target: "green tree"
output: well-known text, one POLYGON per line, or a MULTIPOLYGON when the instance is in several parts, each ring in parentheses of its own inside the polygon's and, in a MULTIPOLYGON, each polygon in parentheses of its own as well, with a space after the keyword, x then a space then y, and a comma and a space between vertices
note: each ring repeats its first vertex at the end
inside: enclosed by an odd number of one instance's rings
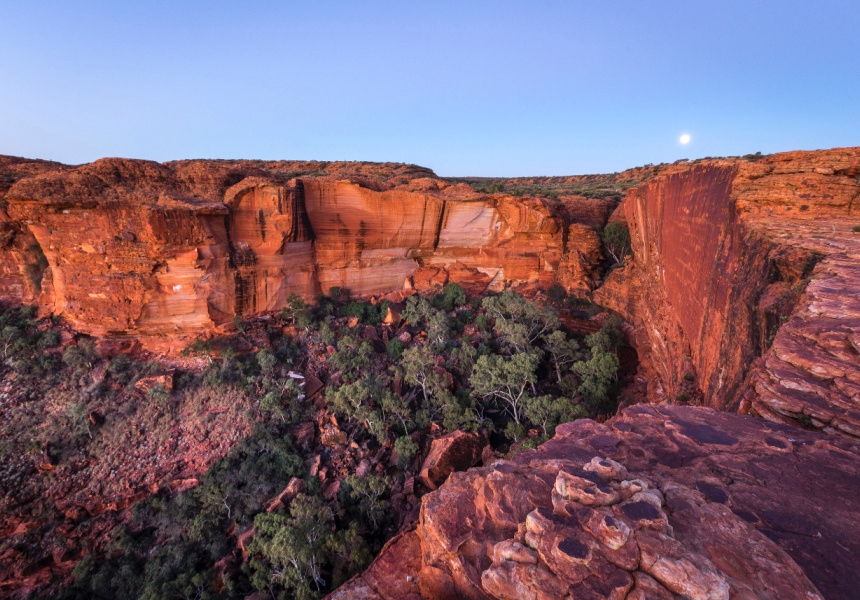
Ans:
POLYGON ((409 432, 408 424, 412 419, 412 414, 405 400, 400 395, 393 393, 387 386, 380 389, 378 404, 382 417, 387 425, 392 425, 396 422, 400 425, 404 434, 409 432))
POLYGON ((617 375, 620 364, 617 354, 618 347, 623 343, 623 334, 620 328, 621 320, 616 316, 611 316, 600 330, 586 337, 586 344, 590 347, 591 355, 587 360, 579 361, 573 364, 571 370, 579 376, 580 382, 577 392, 582 395, 586 403, 591 409, 606 412, 611 411, 613 390, 618 379, 617 375))
POLYGON ((405 345, 403 341, 397 338, 392 338, 386 346, 386 352, 388 356, 391 361, 395 362, 399 361, 405 349, 405 345))
POLYGON ((331 588, 335 589, 348 579, 354 574, 363 570, 372 561, 373 557, 365 537, 364 533, 356 521, 352 521, 347 528, 339 530, 329 538, 327 548, 333 564, 333 570, 331 588))
POLYGON ((71 419, 73 427, 77 434, 81 436, 86 435, 91 439, 93 438, 90 427, 89 414, 89 410, 86 404, 82 402, 78 402, 70 405, 69 415, 71 419))
POLYGON ((360 421, 367 417, 376 400, 375 396, 377 392, 375 383, 371 377, 367 376, 352 383, 342 385, 338 387, 329 387, 326 391, 326 401, 331 409, 336 413, 345 416, 351 420, 360 421))
POLYGON ((401 359, 401 367, 406 384, 416 386, 421 390, 424 405, 429 405, 433 396, 441 390, 445 388, 447 383, 442 375, 437 372, 435 356, 427 346, 409 348, 403 352, 401 359))
POLYGON ((253 554, 259 553, 266 561, 255 558, 252 567, 256 572, 252 581, 258 590, 267 590, 270 582, 279 583, 296 598, 315 598, 327 583, 322 576, 322 569, 330 551, 330 541, 334 531, 334 515, 330 507, 318 496, 299 494, 291 501, 289 517, 274 513, 259 513, 254 521, 256 536, 249 546, 249 551, 253 554))
POLYGON ((594 333, 587 336, 585 340, 587 346, 592 349, 598 347, 601 351, 615 353, 620 345, 623 343, 624 336, 620 328, 622 323, 619 317, 612 315, 604 324, 601 329, 594 333))
POLYGON ((516 424, 520 424, 523 417, 521 404, 528 396, 528 388, 536 382, 536 370, 539 364, 539 358, 533 353, 519 353, 507 358, 496 355, 483 355, 477 361, 470 380, 473 393, 485 400, 494 400, 500 403, 516 424))
POLYGON ((554 311, 543 308, 534 303, 529 302, 512 290, 507 290, 496 296, 485 298, 483 302, 483 306, 489 316, 495 320, 495 327, 503 341, 508 345, 512 353, 518 353, 531 352, 534 344, 539 337, 558 328, 559 324, 558 318, 554 311))
POLYGON ((367 340, 360 341, 354 336, 350 334, 345 336, 339 340, 337 350, 329 359, 329 364, 335 369, 341 372, 344 381, 351 382, 356 380, 369 370, 372 365, 375 353, 372 344, 367 340))
POLYGON ((605 249, 616 265, 623 266, 625 259, 632 251, 629 229, 624 225, 617 222, 607 224, 600 235, 605 249))
POLYGON ((523 412, 531 423, 540 427, 543 432, 543 438, 547 439, 553 435, 555 429, 559 424, 587 416, 587 412, 577 403, 569 398, 544 395, 537 397, 526 397, 523 406, 523 412))
POLYGON ((91 369, 98 359, 98 356, 95 350, 95 344, 91 339, 86 338, 79 341, 77 345, 66 348, 63 355, 63 362, 73 368, 78 369, 91 369))
POLYGON ((566 334, 560 330, 556 330, 543 337, 544 344, 551 358, 557 377, 558 384, 562 382, 563 374, 581 355, 578 343, 572 339, 568 339, 566 334))
POLYGON ((413 459, 417 453, 419 449, 418 445, 413 441, 409 435, 404 435, 397 438, 394 445, 394 451, 397 457, 398 466, 405 471, 411 464, 413 459))
POLYGON ((422 295, 415 295, 407 299, 407 303, 402 315, 403 319, 411 324, 418 325, 424 324, 426 328, 429 342, 435 350, 440 351, 446 344, 451 337, 451 326, 450 319, 446 313, 433 307, 431 303, 422 295))
POLYGON ((613 353, 604 351, 598 346, 594 346, 591 350, 592 356, 586 361, 579 361, 573 364, 572 371, 578 375, 580 379, 578 391, 583 397, 588 405, 596 409, 605 409, 610 401, 610 392, 620 364, 617 356, 613 353))
POLYGON ((473 368, 477 357, 477 350, 471 344, 464 340, 461 340, 460 345, 452 349, 450 354, 451 360, 451 369, 457 369, 462 376, 468 378, 471 374, 473 368))
POLYGON ((347 487, 347 495, 349 499, 356 503, 361 514, 366 520, 372 532, 376 532, 385 521, 391 503, 385 499, 390 489, 390 480, 384 476, 369 473, 361 477, 354 475, 347 476, 344 481, 347 487))
POLYGON ((291 293, 286 300, 285 306, 282 309, 280 316, 283 319, 295 323, 300 314, 306 313, 310 306, 301 297, 294 293, 291 293))
POLYGON ((454 282, 451 282, 445 285, 442 293, 436 296, 434 303, 441 309, 448 312, 452 311, 457 307, 465 305, 467 301, 466 293, 460 285, 454 282))
POLYGON ((547 290, 547 297, 550 302, 557 305, 564 301, 567 296, 567 292, 563 286, 557 283, 556 283, 547 290))

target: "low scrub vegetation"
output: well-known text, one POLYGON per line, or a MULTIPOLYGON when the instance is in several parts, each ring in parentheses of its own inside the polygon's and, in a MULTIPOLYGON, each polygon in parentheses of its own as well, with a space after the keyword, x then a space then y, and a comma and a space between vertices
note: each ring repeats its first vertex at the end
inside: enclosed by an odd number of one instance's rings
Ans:
MULTIPOLYGON (((398 310, 404 322, 382 325, 390 304, 352 300, 346 290, 335 289, 312 305, 291 296, 279 316, 240 322, 233 336, 196 340, 185 352, 202 366, 197 370, 173 370, 171 385, 158 382, 165 365, 124 355, 101 359, 86 336, 61 346, 59 333, 24 309, 4 310, 0 320, 5 349, 3 369, 33 392, 55 386, 52 403, 65 406, 39 428, 31 455, 50 445, 58 468, 82 455, 102 460, 125 445, 146 443, 149 448, 168 447, 177 427, 194 429, 201 436, 212 436, 212 404, 227 405, 242 434, 228 444, 231 449, 183 492, 163 486, 133 507, 122 524, 112 530, 107 545, 95 546, 81 559, 67 588, 50 592, 63 598, 240 598, 257 591, 274 598, 319 598, 363 568, 402 524, 406 497, 421 495, 423 488, 405 490, 405 481, 414 481, 432 435, 457 430, 480 431, 496 451, 503 454, 533 447, 552 436, 561 422, 613 413, 620 386, 618 349, 623 343, 619 320, 609 317, 599 331, 584 337, 565 330, 553 306, 570 309, 563 290, 554 290, 547 305, 534 304, 512 291, 471 299, 458 284, 449 284, 434 294, 411 296, 398 310), (301 370, 315 372, 326 386, 314 400, 306 398, 301 370), (283 502, 273 501, 290 483, 298 491, 283 502), (311 426, 312 442, 297 435, 296 428, 311 426)), ((24 468, 19 480, 35 476, 24 468)))

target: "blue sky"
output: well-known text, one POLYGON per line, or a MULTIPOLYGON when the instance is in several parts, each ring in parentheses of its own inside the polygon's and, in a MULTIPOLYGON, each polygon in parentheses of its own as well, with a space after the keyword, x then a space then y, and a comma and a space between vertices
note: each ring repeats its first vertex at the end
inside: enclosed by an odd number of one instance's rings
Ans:
POLYGON ((417 2, 304 1, 300 2, 53 2, 0 0, 0 153, 83 163, 106 155, 164 160, 184 158, 239 158, 397 161, 422 164, 442 175, 524 176, 611 172, 637 165, 697 157, 860 145, 860 2, 796 1, 643 1, 417 2), (684 132, 693 137, 686 147, 677 141, 684 132))

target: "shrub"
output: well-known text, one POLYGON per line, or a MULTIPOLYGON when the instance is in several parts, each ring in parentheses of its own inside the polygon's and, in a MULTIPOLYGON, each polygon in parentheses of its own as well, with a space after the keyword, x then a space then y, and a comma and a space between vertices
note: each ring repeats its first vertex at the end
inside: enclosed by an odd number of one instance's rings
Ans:
POLYGON ((398 361, 401 357, 405 348, 405 344, 401 340, 397 338, 393 338, 387 343, 386 349, 388 356, 392 361, 398 361))
POLYGON ((856 232, 860 232, 860 225, 855 225, 853 228, 853 232, 858 233, 856 232))
POLYGON ((328 298, 335 302, 345 302, 349 300, 350 295, 348 290, 344 288, 337 286, 333 286, 329 288, 328 298))
POLYGON ((320 328, 320 341, 324 344, 328 346, 334 345, 337 339, 336 335, 328 322, 323 322, 320 328))
POLYGON ((506 437, 513 442, 519 441, 525 437, 527 432, 525 426, 519 423, 512 421, 507 424, 504 432, 506 437))
POLYGON ((466 293, 460 285, 454 282, 451 282, 445 285, 442 294, 438 295, 434 299, 434 303, 439 308, 448 312, 452 311, 456 307, 462 306, 466 304, 467 298, 466 293))
POLYGON ((337 345, 338 349, 329 359, 329 363, 333 368, 342 372, 343 380, 348 383, 356 380, 371 367, 375 353, 372 344, 367 340, 360 341, 352 335, 347 335, 340 339, 337 345))
POLYGON ((78 402, 71 405, 69 409, 69 416, 72 422, 72 425, 76 435, 81 436, 88 435, 92 440, 92 434, 90 429, 89 412, 87 405, 82 402, 78 402))
POLYGON ((339 311, 339 315, 343 317, 357 317, 361 323, 368 325, 375 325, 381 322, 385 314, 390 303, 382 303, 378 305, 374 305, 369 302, 352 301, 339 311))
POLYGON ((399 467, 404 470, 408 468, 411 464, 412 460, 417 453, 419 448, 417 444, 407 435, 405 435, 400 437, 395 441, 394 450, 397 457, 397 462, 399 467))
POLYGON ((98 359, 98 356, 95 351, 95 346, 92 340, 87 338, 81 340, 77 345, 66 348, 63 355, 63 362, 69 366, 76 369, 91 368, 98 359))
POLYGON ((286 300, 286 303, 281 312, 280 317, 285 320, 291 321, 297 325, 304 328, 308 326, 311 320, 308 311, 309 306, 304 300, 295 293, 291 293, 286 300), (299 318, 302 318, 302 326, 298 322, 299 318))
POLYGON ((557 304, 563 302, 567 295, 567 293, 563 286, 559 284, 555 284, 547 290, 547 298, 552 302, 557 304))

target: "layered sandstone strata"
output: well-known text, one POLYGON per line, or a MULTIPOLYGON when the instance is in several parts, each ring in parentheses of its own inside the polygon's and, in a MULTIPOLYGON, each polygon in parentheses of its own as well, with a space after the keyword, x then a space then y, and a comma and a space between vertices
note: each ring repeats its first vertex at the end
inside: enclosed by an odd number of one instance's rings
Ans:
POLYGON ((860 480, 858 448, 845 440, 748 417, 698 407, 630 407, 605 426, 586 419, 560 426, 554 438, 537 449, 454 475, 436 491, 424 496, 418 526, 394 538, 367 571, 332 594, 331 599, 508 598, 726 599, 750 597, 776 600, 826 598, 833 600, 854 598, 860 581, 853 565, 860 550, 860 480))
POLYGON ((623 205, 633 244, 633 257, 624 269, 613 272, 594 295, 595 301, 620 312, 635 325, 635 339, 647 369, 651 401, 686 401, 690 387, 698 387, 706 404, 719 408, 743 408, 776 420, 799 419, 802 423, 860 436, 860 366, 857 343, 860 309, 857 292, 860 235, 853 229, 860 221, 855 204, 860 190, 860 152, 854 149, 778 154, 755 161, 722 160, 676 165, 648 183, 630 191, 623 205))
POLYGON ((602 254, 599 238, 590 226, 570 222, 570 216, 549 200, 515 198, 501 194, 479 194, 466 185, 450 185, 417 167, 390 165, 192 161, 167 164, 121 159, 105 159, 77 168, 57 168, 18 180, 6 191, 2 218, 0 299, 38 304, 44 313, 62 317, 79 331, 102 337, 139 339, 147 348, 175 352, 192 338, 229 322, 235 316, 280 310, 291 293, 310 300, 336 286, 364 296, 461 281, 474 292, 511 286, 548 286, 559 280, 572 290, 588 291, 596 285, 602 254))

